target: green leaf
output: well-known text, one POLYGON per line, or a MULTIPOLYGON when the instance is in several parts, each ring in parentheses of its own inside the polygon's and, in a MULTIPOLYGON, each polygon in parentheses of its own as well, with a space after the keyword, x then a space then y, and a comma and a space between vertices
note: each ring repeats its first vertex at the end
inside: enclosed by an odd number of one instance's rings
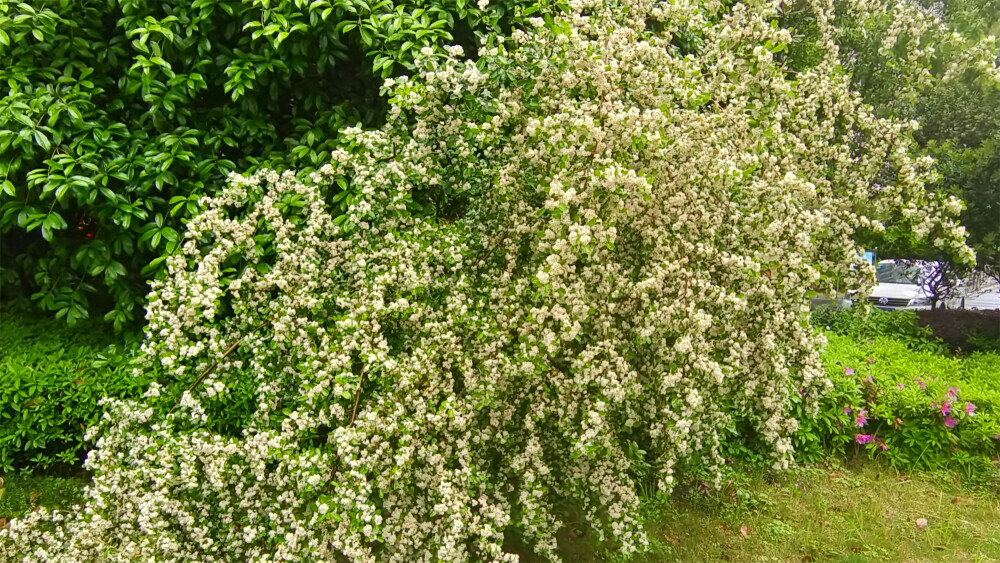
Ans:
POLYGON ((41 131, 36 129, 33 133, 34 138, 36 143, 45 151, 49 151, 51 149, 51 145, 49 140, 47 136, 41 131))

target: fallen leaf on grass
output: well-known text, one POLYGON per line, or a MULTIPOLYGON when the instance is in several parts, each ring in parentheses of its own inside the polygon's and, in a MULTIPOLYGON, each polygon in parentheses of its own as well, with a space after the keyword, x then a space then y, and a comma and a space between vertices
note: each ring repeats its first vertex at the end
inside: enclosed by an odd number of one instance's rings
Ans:
POLYGON ((830 527, 831 525, 831 521, 829 520, 824 520, 823 525, 825 527, 830 527))
POLYGON ((666 534, 661 535, 665 541, 670 545, 675 548, 680 545, 680 540, 676 538, 670 536, 666 534))
POLYGON ((916 527, 917 530, 921 530, 925 529, 928 525, 928 523, 927 519, 923 518, 918 518, 915 523, 916 527))
POLYGON ((740 527, 740 532, 741 536, 745 538, 749 536, 750 535, 750 531, 748 525, 744 525, 740 527))
POLYGON ((956 504, 962 501, 963 500, 962 496, 956 496, 951 502, 952 504, 956 504))

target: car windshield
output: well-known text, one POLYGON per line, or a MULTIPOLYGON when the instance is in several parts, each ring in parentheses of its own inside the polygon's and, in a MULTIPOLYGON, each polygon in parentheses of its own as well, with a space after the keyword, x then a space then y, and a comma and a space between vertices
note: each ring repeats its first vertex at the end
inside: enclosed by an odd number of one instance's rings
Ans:
POLYGON ((919 272, 919 268, 915 266, 895 263, 885 263, 883 264, 878 264, 876 268, 876 277, 878 282, 883 283, 909 284, 913 285, 917 284, 919 272))

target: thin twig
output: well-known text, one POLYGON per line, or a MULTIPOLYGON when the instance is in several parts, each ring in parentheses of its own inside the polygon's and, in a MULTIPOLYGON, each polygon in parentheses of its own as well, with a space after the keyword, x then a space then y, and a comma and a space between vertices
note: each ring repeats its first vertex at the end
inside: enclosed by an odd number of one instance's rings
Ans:
MULTIPOLYGON (((348 427, 350 428, 354 426, 358 409, 360 402, 360 398, 363 384, 367 377, 366 370, 366 366, 362 363, 361 376, 356 391, 352 412, 348 427)), ((341 458, 337 457, 331 465, 329 479, 332 480, 336 475, 340 467, 341 458)))
POLYGON ((365 365, 362 365, 361 372, 361 376, 357 387, 349 425, 349 427, 353 427, 355 422, 357 412, 359 405, 362 388, 362 386, 366 378, 365 365))
MULTIPOLYGON (((250 333, 247 333, 228 348, 220 359, 212 362, 212 364, 201 373, 187 390, 187 392, 191 392, 200 383, 202 379, 214 370, 218 365, 219 361, 224 360, 237 349, 239 345, 250 333)), ((173 412, 179 405, 183 397, 183 393, 168 413, 169 414, 173 412)), ((253 332, 262 329, 265 323, 261 323, 253 332)))

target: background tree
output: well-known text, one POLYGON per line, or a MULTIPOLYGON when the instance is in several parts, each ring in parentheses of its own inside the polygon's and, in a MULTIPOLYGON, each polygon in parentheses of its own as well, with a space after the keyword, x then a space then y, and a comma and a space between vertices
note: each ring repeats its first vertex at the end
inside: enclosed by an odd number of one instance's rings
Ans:
MULTIPOLYGON (((965 203, 960 218, 968 233, 968 242, 976 252, 979 271, 1000 281, 1000 84, 997 64, 1000 59, 1000 3, 995 0, 951 0, 946 2, 923 0, 916 2, 837 2, 840 56, 852 77, 852 83, 878 115, 916 122, 915 136, 917 153, 933 157, 940 178, 930 186, 934 190, 956 196, 965 203), (868 6, 862 12, 851 7, 856 3, 868 6)), ((969 266, 958 263, 949 254, 914 236, 906 223, 896 223, 882 233, 867 233, 860 238, 868 247, 879 247, 879 257, 921 259, 938 263, 931 278, 955 281, 976 276, 969 266)), ((940 291, 955 292, 940 285, 935 285, 940 291)))

